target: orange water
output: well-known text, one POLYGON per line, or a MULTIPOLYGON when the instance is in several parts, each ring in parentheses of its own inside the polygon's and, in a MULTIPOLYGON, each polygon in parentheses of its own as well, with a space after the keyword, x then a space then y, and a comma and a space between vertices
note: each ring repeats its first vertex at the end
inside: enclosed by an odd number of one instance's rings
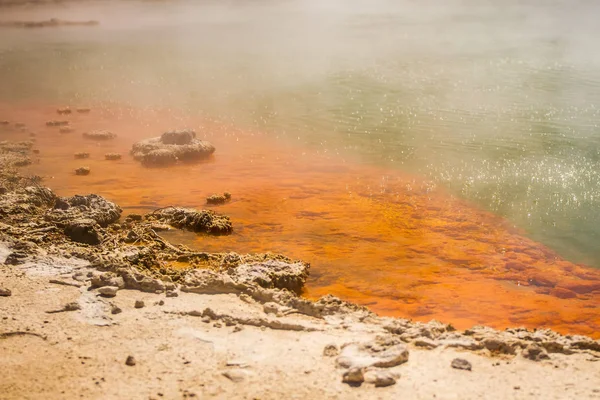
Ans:
MULTIPOLYGON (((454 197, 430 182, 398 171, 369 166, 341 155, 301 148, 274 138, 209 121, 179 116, 172 110, 136 110, 115 106, 97 107, 88 115, 57 116, 54 106, 0 104, 0 119, 26 123, 29 130, 36 133, 36 146, 41 152, 35 164, 25 171, 46 177, 46 184, 62 195, 98 193, 120 204, 126 213, 173 205, 204 208, 207 195, 229 191, 233 196, 232 202, 214 209, 232 217, 235 233, 226 237, 210 237, 179 233, 168 234, 168 238, 208 251, 279 252, 311 263, 311 274, 305 295, 313 299, 329 293, 366 306, 379 314, 424 320, 437 319, 453 323, 458 329, 480 324, 501 328, 509 326, 548 327, 566 333, 581 333, 600 338, 600 271, 566 261, 549 249, 529 239, 505 220, 454 197), (157 136, 167 129, 191 127, 217 147, 213 158, 205 163, 161 169, 145 169, 127 155, 132 143, 143 138, 157 136), (83 139, 80 133, 92 129, 108 129, 120 135, 114 141, 97 143, 83 139), (47 128, 44 122, 51 119, 69 119, 76 131, 70 134, 60 134, 57 128, 47 128), (104 161, 106 152, 120 152, 125 155, 122 161, 104 161), (73 170, 84 165, 92 169, 90 176, 76 176, 73 170), (90 160, 74 160, 73 152, 90 151, 90 160)), ((0 136, 7 139, 28 138, 28 133, 0 129, 0 136)))

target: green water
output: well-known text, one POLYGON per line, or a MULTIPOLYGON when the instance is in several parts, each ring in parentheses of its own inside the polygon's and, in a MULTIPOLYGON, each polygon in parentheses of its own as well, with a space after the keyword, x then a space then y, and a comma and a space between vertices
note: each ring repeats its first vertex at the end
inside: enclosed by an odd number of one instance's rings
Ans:
POLYGON ((263 130, 283 140, 293 140, 317 149, 427 176, 465 198, 502 215, 569 259, 600 267, 600 53, 598 49, 600 3, 592 0, 449 0, 445 1, 383 0, 339 0, 108 2, 30 10, 0 9, 0 19, 31 19, 53 17, 76 20, 99 19, 101 26, 36 30, 0 29, 0 100, 20 100, 38 98, 66 102, 91 100, 176 108, 263 130))

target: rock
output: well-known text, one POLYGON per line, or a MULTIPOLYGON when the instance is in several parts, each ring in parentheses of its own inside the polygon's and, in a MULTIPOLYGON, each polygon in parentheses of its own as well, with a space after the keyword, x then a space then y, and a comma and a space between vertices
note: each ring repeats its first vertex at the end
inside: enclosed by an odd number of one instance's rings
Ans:
POLYGON ((196 232, 202 232, 217 235, 228 234, 232 232, 232 225, 229 217, 217 214, 212 211, 203 210, 199 211, 192 209, 173 207, 168 207, 156 211, 146 216, 147 218, 165 222, 177 228, 190 230, 196 232))
POLYGON ((163 144, 182 145, 190 144, 196 137, 196 133, 191 130, 182 130, 178 131, 177 130, 173 131, 169 131, 162 134, 160 139, 163 144))
POLYGON ((12 295, 12 291, 10 289, 6 288, 4 288, 0 287, 0 296, 5 297, 7 297, 12 295))
POLYGON ((85 176, 90 174, 90 168, 88 167, 80 167, 75 170, 75 174, 81 176, 85 176))
POLYGON ((126 220, 137 221, 142 221, 143 218, 142 215, 138 214, 129 214, 126 218, 126 220))
POLYGON ((67 115, 72 113, 72 109, 71 111, 70 107, 65 107, 57 109, 57 113, 60 115, 67 115))
POLYGON ((101 141, 114 139, 117 135, 109 131, 105 130, 98 130, 94 131, 86 132, 82 134, 84 138, 88 139, 101 141))
POLYGON ((70 302, 65 305, 63 309, 65 311, 74 311, 81 310, 81 307, 79 303, 75 302, 70 302))
POLYGON ((239 332, 243 330, 243 326, 239 325, 235 325, 233 331, 234 333, 239 332))
POLYGON ((83 114, 91 112, 91 109, 89 108, 81 107, 83 108, 78 108, 76 109, 77 113, 81 113, 83 114))
POLYGON ((203 318, 202 316, 201 322, 205 323, 209 323, 213 320, 208 316, 204 316, 203 318))
POLYGON ((96 245, 102 243, 102 234, 99 226, 94 219, 77 219, 72 221, 68 221, 65 226, 64 231, 65 235, 75 242, 96 245))
POLYGON ((122 309, 119 307, 115 305, 112 305, 111 310, 111 314, 116 315, 114 314, 118 314, 122 312, 122 309))
POLYGON ((136 359, 132 356, 131 355, 127 357, 125 364, 129 366, 135 366, 136 364, 136 359))
POLYGON ((167 290, 166 293, 166 297, 178 297, 179 295, 178 291, 174 290, 167 290))
POLYGON ((342 382, 354 385, 359 385, 363 383, 364 381, 364 377, 362 368, 354 367, 352 368, 351 368, 343 374, 342 378, 342 382))
POLYGON ((339 349, 337 345, 333 344, 329 344, 327 345, 326 345, 323 351, 323 356, 328 357, 333 357, 338 355, 339 353, 339 349))
POLYGON ((140 161, 147 166, 166 166, 171 165, 179 161, 187 162, 192 161, 197 161, 209 157, 215 150, 214 146, 208 142, 197 139, 194 131, 186 130, 182 131, 177 131, 165 132, 162 136, 144 140, 133 145, 131 153, 136 160, 140 161))
POLYGON ((85 196, 76 195, 69 198, 60 198, 56 200, 53 209, 46 214, 46 219, 56 223, 64 223, 78 219, 92 219, 98 223, 101 227, 105 227, 109 224, 117 221, 120 217, 122 211, 120 207, 100 196, 92 194, 85 196))
POLYGON ((119 289, 118 287, 114 286, 106 286, 98 288, 98 291, 102 296, 107 297, 115 297, 119 289))
POLYGON ((105 272, 99 274, 95 273, 91 280, 91 287, 96 288, 108 286, 116 287, 120 289, 125 288, 125 284, 124 280, 121 276, 117 276, 114 272, 105 272))
POLYGON ((373 367, 387 368, 396 366, 407 362, 409 357, 409 352, 406 346, 388 338, 378 337, 375 342, 370 342, 359 344, 354 342, 343 347, 340 356, 336 359, 337 364, 346 368, 358 367, 362 368, 373 367))
MULTIPOLYGON (((151 278, 142 274, 130 272, 131 271, 125 271, 120 275, 123 277, 125 284, 125 288, 130 289, 138 290, 149 293, 164 292, 166 288, 164 282, 160 280, 155 278, 151 278)), ((163 300, 159 301, 164 304, 163 300)))
POLYGON ((59 133, 64 134, 68 134, 73 132, 75 130, 71 127, 62 127, 59 129, 59 133))
POLYGON ((460 358, 454 358, 451 363, 451 367, 455 369, 466 370, 470 371, 472 370, 472 366, 470 362, 464 359, 460 358))
POLYGON ((173 151, 166 149, 157 149, 149 151, 147 154, 142 155, 140 159, 143 165, 147 166, 164 167, 176 164, 178 160, 177 156, 173 151))
POLYGON ((535 361, 539 361, 544 360, 550 358, 545 348, 533 343, 528 345, 522 353, 523 357, 535 361))
POLYGON ((105 160, 120 160, 122 159, 122 155, 118 153, 108 153, 106 154, 105 155, 105 160))
POLYGON ((47 126, 52 127, 56 127, 65 126, 69 125, 69 121, 63 120, 54 120, 50 121, 47 121, 46 124, 47 126))
POLYGON ((85 159, 90 157, 90 153, 86 152, 77 152, 79 153, 75 153, 74 156, 75 159, 85 159))
POLYGON ((425 338, 421 338, 414 341, 413 343, 415 346, 424 348, 429 349, 433 349, 437 347, 438 346, 436 343, 429 339, 425 338))
POLYGON ((390 386, 395 384, 398 377, 398 375, 393 373, 389 371, 377 369, 367 370, 364 374, 364 380, 366 383, 370 383, 375 385, 375 387, 385 387, 390 386))
POLYGON ((264 288, 272 288, 285 289, 300 294, 309 274, 309 264, 299 262, 291 263, 275 260, 269 260, 262 262, 240 264, 235 268, 229 270, 228 272, 236 282, 243 284, 255 283, 264 288))
POLYGON ((137 309, 139 309, 145 307, 145 305, 144 301, 140 300, 136 300, 135 303, 134 307, 137 309))
POLYGON ((231 194, 227 192, 224 192, 223 195, 212 195, 206 198, 206 203, 210 205, 218 205, 223 204, 231 200, 231 194))
POLYGON ((239 369, 234 369, 223 372, 222 375, 227 378, 233 382, 238 383, 243 381, 248 377, 249 373, 246 371, 239 369))
POLYGON ((493 338, 487 338, 481 341, 484 347, 493 353, 498 354, 504 354, 513 355, 515 354, 518 343, 509 341, 502 338, 497 338, 491 337, 493 338))

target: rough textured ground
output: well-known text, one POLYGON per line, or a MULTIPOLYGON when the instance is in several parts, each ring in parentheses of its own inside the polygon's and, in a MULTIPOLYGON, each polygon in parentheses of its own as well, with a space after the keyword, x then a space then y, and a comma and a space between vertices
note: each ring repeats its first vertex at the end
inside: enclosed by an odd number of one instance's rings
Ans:
POLYGON ((324 356, 323 351, 328 344, 339 346, 352 342, 373 342, 377 336, 395 336, 384 329, 385 323, 376 319, 362 323, 349 315, 339 314, 323 319, 296 314, 280 317, 264 313, 265 306, 246 297, 231 294, 209 295, 182 293, 175 297, 123 289, 113 298, 103 298, 85 285, 79 288, 49 282, 54 279, 77 284, 71 277, 77 271, 87 273, 87 268, 66 260, 60 278, 45 269, 0 266, 0 284, 11 289, 12 297, 0 297, 0 372, 0 399, 128 398, 133 399, 219 398, 260 399, 296 398, 351 398, 472 399, 541 398, 552 399, 575 398, 600 398, 600 365, 598 353, 586 352, 567 355, 553 352, 548 360, 532 361, 520 355, 492 355, 487 349, 474 352, 441 346, 429 351, 410 344, 408 362, 389 369, 399 376, 395 385, 379 388, 367 383, 355 388, 341 381, 345 368, 336 366, 336 357, 324 356), (287 323, 317 329, 311 332, 274 329, 237 324, 228 327, 223 321, 182 314, 203 310, 208 307, 218 314, 243 318, 254 317, 266 320, 281 320, 287 323), (451 361, 459 356, 472 364, 472 371, 451 368, 451 361), (72 302, 80 304, 81 310, 48 313, 72 302), (133 367, 125 364, 130 354, 137 361, 133 367), (135 300, 143 300, 146 307, 134 309, 135 300), (113 306, 121 308, 122 313, 110 314, 113 306))

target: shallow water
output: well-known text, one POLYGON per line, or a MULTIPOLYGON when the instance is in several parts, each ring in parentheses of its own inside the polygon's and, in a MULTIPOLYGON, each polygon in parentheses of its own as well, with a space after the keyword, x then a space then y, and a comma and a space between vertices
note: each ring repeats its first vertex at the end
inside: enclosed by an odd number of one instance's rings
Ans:
POLYGON ((43 118, 51 119, 54 106, 64 104, 101 104, 106 107, 102 118, 80 123, 119 130, 119 142, 105 146, 126 152, 132 141, 187 122, 196 126, 218 146, 217 161, 181 172, 215 176, 188 189, 189 179, 172 171, 145 171, 128 159, 108 167, 100 158, 90 161, 95 172, 86 182, 69 174, 76 162, 69 157, 75 149, 96 145, 53 136, 44 146, 39 170, 56 176, 48 185, 69 192, 92 189, 114 198, 131 209, 175 203, 202 206, 204 196, 226 189, 246 197, 222 209, 234 218, 236 236, 201 241, 212 250, 281 251, 313 263, 309 294, 313 297, 330 291, 392 315, 449 318, 464 324, 482 322, 499 325, 546 323, 558 328, 590 331, 595 316, 589 307, 597 304, 599 292, 543 294, 549 285, 528 285, 538 272, 568 286, 588 273, 564 260, 600 267, 600 185, 600 129, 600 55, 594 50, 600 27, 595 23, 600 5, 590 1, 502 1, 450 0, 441 5, 410 1, 289 1, 118 2, 26 9, 2 9, 0 19, 97 19, 101 26, 33 30, 1 29, 0 34, 0 100, 19 106, 3 110, 27 121, 26 109, 40 117, 33 128, 44 131, 43 118), (139 109, 151 110, 137 117, 139 109))

